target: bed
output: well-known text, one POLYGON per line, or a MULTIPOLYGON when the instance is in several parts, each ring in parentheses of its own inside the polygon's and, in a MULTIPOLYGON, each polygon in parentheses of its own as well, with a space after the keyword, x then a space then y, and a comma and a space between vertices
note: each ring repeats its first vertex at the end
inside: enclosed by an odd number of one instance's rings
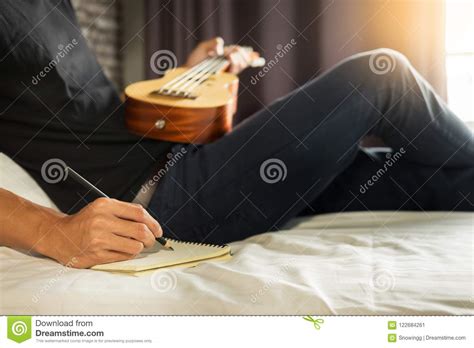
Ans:
MULTIPOLYGON (((314 313, 325 315, 474 315, 473 260, 473 214, 442 212, 348 212, 296 219, 290 222, 283 231, 262 234, 231 244, 235 256, 230 261, 206 263, 193 268, 178 268, 147 273, 137 277, 89 270, 80 270, 65 268, 48 259, 30 255, 5 247, 0 247, 0 314, 28 314, 37 315, 70 314, 200 314, 301 314, 314 313)), ((24 171, 4 156, 0 155, 0 185, 43 205, 55 206, 24 171)))

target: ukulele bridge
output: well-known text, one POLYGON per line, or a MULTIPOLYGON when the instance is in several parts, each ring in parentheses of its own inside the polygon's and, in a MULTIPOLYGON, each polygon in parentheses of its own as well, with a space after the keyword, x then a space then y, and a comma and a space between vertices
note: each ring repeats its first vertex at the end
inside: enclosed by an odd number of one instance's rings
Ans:
POLYGON ((150 91, 150 95, 155 96, 162 96, 178 98, 192 99, 193 100, 197 98, 197 95, 184 91, 179 91, 167 89, 159 89, 151 92, 150 91))

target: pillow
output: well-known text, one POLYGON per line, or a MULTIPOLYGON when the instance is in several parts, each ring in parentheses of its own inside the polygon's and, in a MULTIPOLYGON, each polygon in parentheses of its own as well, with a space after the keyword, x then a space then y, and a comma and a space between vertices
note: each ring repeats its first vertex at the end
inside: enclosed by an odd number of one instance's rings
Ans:
POLYGON ((27 172, 6 155, 0 152, 0 187, 16 194, 37 204, 58 210, 55 204, 27 172))

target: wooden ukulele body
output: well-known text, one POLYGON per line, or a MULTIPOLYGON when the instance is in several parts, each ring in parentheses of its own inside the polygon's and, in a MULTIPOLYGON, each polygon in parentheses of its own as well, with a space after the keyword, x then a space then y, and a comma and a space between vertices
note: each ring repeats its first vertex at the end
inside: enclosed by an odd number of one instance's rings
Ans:
POLYGON ((154 93, 167 83, 186 72, 188 68, 177 68, 167 72, 163 78, 138 82, 130 85, 125 90, 125 119, 128 129, 132 132, 146 137, 173 142, 202 144, 212 142, 230 131, 232 127, 232 120, 237 108, 238 78, 232 74, 221 72, 210 77, 193 90, 193 98, 166 96, 154 93))

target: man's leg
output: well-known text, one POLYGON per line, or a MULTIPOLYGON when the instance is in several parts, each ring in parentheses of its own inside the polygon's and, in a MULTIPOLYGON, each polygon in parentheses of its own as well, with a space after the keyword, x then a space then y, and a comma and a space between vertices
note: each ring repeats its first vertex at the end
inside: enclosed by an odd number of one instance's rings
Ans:
POLYGON ((392 51, 374 51, 354 56, 342 62, 333 69, 249 118, 228 135, 213 143, 199 147, 187 146, 188 153, 161 180, 150 205, 169 236, 182 239, 221 243, 239 239, 268 230, 275 230, 317 198, 331 182, 353 162, 359 150, 358 144, 363 135, 372 134, 380 137, 397 152, 403 149, 406 160, 428 165, 450 167, 466 167, 474 165, 474 145, 470 131, 451 113, 423 79, 413 70, 404 57, 392 51), (393 61, 393 70, 381 75, 374 73, 370 58, 377 54, 386 54, 393 61))
POLYGON ((391 151, 378 151, 374 153, 369 150, 361 150, 357 157, 347 169, 342 173, 312 202, 299 215, 312 215, 326 213, 356 211, 381 211, 385 210, 404 211, 474 211, 474 167, 458 168, 439 167, 411 162, 391 151))

